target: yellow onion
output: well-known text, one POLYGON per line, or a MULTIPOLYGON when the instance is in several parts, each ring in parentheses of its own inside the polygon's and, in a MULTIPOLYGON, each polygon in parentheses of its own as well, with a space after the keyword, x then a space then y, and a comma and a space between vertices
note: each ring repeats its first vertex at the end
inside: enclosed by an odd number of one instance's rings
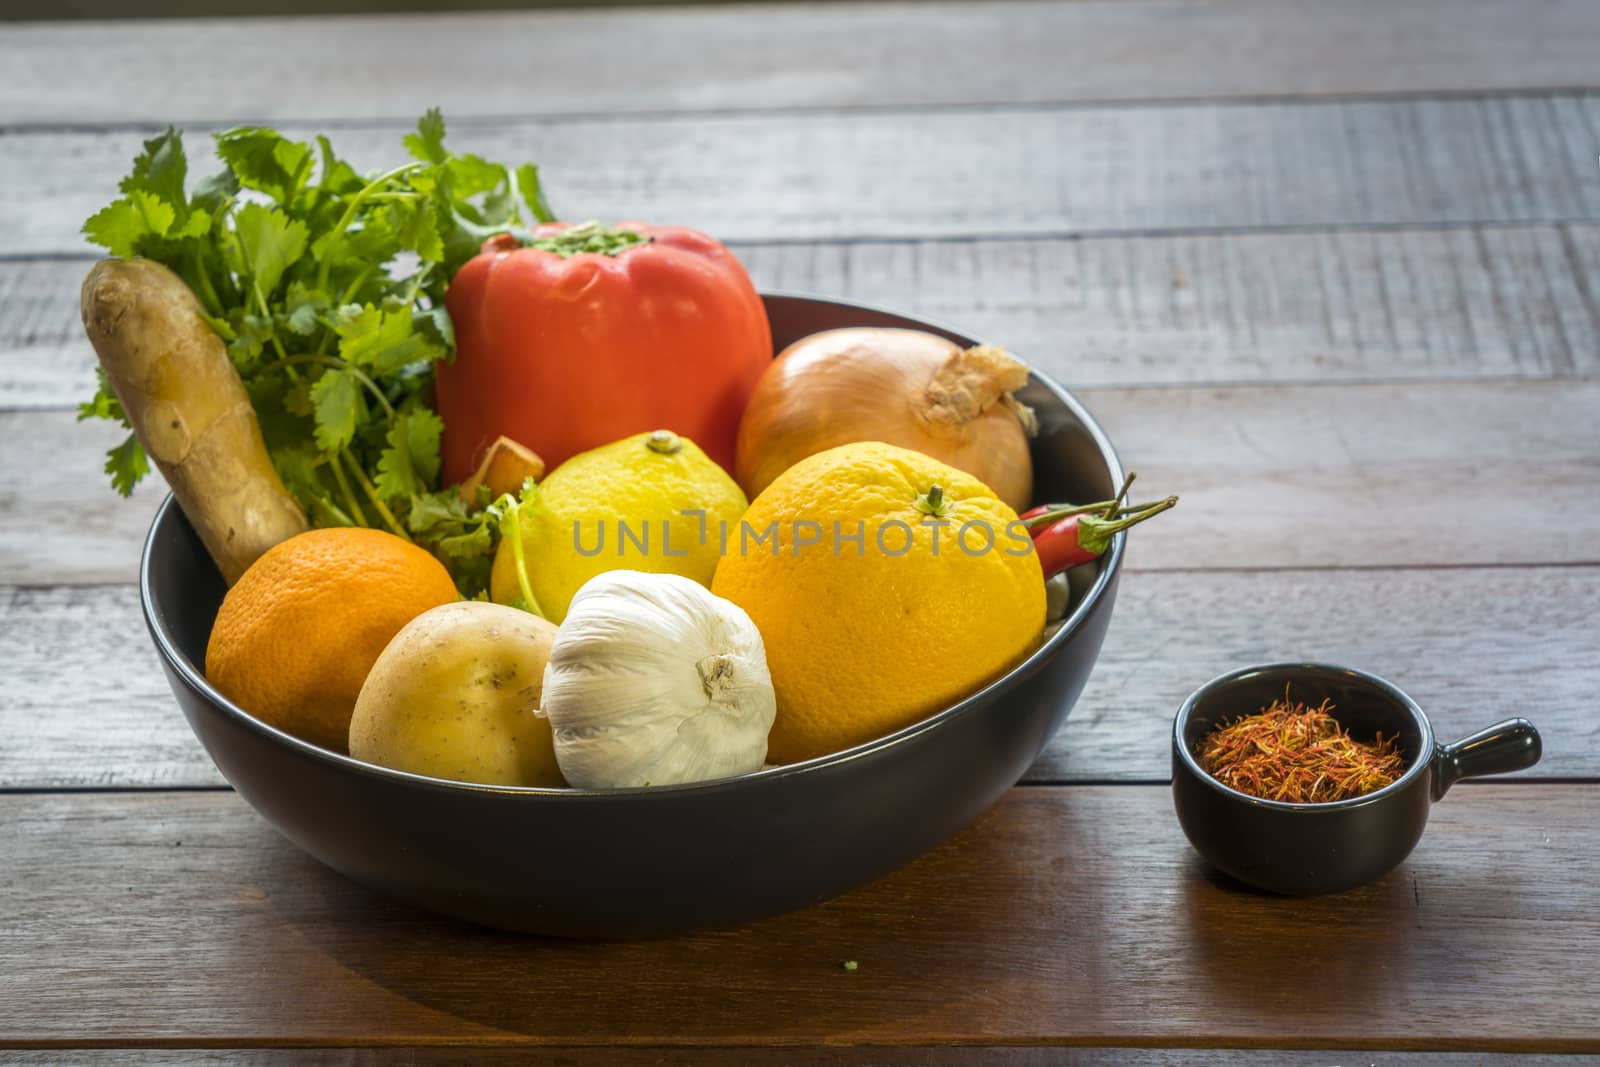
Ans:
POLYGON ((794 463, 829 448, 853 442, 878 441, 918 451, 975 476, 1019 513, 1031 504, 1032 473, 1028 439, 1037 429, 1032 411, 1011 395, 1029 379, 1026 365, 996 346, 981 345, 965 349, 943 338, 921 331, 885 328, 844 328, 809 335, 786 348, 760 378, 742 418, 738 435, 735 478, 751 500, 794 463))

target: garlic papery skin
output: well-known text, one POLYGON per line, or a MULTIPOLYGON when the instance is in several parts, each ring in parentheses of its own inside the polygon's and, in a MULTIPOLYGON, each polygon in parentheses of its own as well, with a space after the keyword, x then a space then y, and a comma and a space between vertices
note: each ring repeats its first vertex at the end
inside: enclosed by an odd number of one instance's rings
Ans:
POLYGON ((551 723, 556 757, 564 778, 575 788, 600 789, 672 784, 720 778, 762 769, 775 713, 775 697, 760 633, 744 610, 681 576, 620 570, 601 573, 578 589, 556 636, 544 675, 540 713, 551 723))

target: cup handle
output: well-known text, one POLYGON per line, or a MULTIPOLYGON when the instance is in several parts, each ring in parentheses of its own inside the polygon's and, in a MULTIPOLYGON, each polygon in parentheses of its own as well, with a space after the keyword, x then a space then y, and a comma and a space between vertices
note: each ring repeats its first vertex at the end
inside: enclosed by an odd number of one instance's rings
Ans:
POLYGON ((1529 768, 1538 762, 1542 754, 1542 742, 1537 729, 1527 719, 1519 717, 1499 722, 1454 743, 1437 747, 1433 760, 1432 798, 1438 801, 1456 781, 1463 778, 1512 772, 1529 768))

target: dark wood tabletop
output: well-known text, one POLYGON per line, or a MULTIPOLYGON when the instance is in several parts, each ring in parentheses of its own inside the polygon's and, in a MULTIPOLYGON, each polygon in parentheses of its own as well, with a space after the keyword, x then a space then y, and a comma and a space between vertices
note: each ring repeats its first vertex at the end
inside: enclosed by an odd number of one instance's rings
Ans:
POLYGON ((1507 1053, 1556 1064, 1600 1055, 1600 164, 1600 5, 1583 1, 1079 0, 1075 2, 660 7, 442 15, 0 25, 0 1060, 19 1063, 456 1062, 653 1064, 1476 1064, 1507 1053), (539 162, 552 200, 565 215, 694 225, 727 240, 761 287, 881 304, 1003 343, 1078 393, 1151 495, 1181 493, 1182 508, 1133 538, 1111 632, 1082 699, 1021 785, 959 836, 889 877, 814 908, 734 930, 639 943, 562 942, 494 933, 429 916, 359 888, 298 852, 228 789, 189 731, 162 677, 133 586, 141 540, 164 489, 155 478, 123 501, 99 470, 115 432, 74 418, 92 388, 93 356, 78 324, 77 287, 94 254, 78 234, 152 130, 174 122, 196 135, 248 121, 334 134, 344 153, 376 166, 398 154, 400 131, 431 105, 443 107, 457 149, 539 162), (1448 739, 1517 713, 1541 727, 1546 755, 1529 773, 1453 789, 1409 860, 1378 883, 1336 896, 1288 900, 1245 892, 1209 872, 1182 839, 1167 789, 1170 718, 1188 691, 1234 666, 1292 657, 1342 662, 1381 674, 1413 694, 1448 739))

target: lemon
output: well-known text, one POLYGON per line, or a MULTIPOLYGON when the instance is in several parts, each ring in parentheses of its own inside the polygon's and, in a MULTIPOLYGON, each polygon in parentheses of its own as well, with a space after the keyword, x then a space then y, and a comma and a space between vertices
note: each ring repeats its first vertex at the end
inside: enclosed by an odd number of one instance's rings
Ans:
POLYGON ((964 698, 1020 661, 1033 647, 1045 623, 1045 587, 1038 555, 1015 513, 978 479, 919 453, 882 443, 855 443, 818 453, 787 469, 758 496, 742 520, 742 542, 731 541, 714 577, 712 591, 745 609, 763 636, 777 700, 777 716, 769 740, 769 759, 784 764, 839 751, 906 727, 964 698))
MULTIPOLYGON (((718 561, 723 530, 736 525, 748 502, 735 482, 693 442, 666 430, 635 435, 569 458, 538 486, 536 499, 522 524, 522 540, 530 587, 544 616, 560 624, 577 589, 598 573, 620 569, 676 574, 709 586, 718 561)), ((521 596, 510 539, 498 548, 491 577, 491 596, 497 603, 513 603, 521 596)))

